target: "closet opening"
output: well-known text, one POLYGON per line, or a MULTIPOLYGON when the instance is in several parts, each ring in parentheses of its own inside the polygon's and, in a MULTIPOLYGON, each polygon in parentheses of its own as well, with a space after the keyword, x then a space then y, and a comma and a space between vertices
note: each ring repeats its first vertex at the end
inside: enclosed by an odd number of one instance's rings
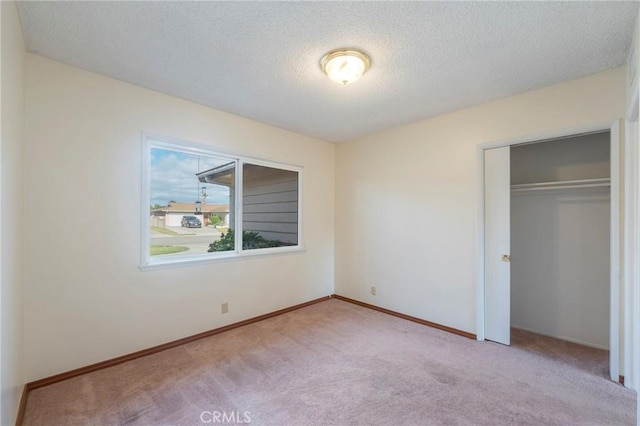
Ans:
POLYGON ((622 358, 621 333, 623 329, 620 257, 622 243, 620 189, 621 172, 620 159, 620 121, 601 124, 556 133, 480 145, 478 151, 479 192, 478 247, 477 338, 507 345, 516 344, 571 363, 578 362, 567 353, 553 351, 563 348, 574 354, 585 348, 597 352, 585 355, 591 365, 588 369, 617 382, 622 380, 626 358, 622 358), (598 357, 597 365, 591 361, 598 357))
POLYGON ((609 377, 611 246, 611 131, 598 132, 510 146, 510 339, 512 345, 549 356, 603 377, 609 377))

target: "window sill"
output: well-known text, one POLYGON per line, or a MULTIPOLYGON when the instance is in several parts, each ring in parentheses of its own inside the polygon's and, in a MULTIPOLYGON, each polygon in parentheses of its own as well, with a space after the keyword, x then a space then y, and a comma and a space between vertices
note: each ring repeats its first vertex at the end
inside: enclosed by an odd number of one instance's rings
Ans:
POLYGON ((142 263, 139 267, 141 271, 147 271, 203 265, 208 264, 232 261, 245 260, 256 258, 302 253, 306 251, 306 248, 302 246, 294 246, 290 247, 286 247, 268 248, 242 251, 241 253, 233 252, 226 252, 215 254, 208 254, 184 256, 178 255, 152 258, 151 261, 142 263))

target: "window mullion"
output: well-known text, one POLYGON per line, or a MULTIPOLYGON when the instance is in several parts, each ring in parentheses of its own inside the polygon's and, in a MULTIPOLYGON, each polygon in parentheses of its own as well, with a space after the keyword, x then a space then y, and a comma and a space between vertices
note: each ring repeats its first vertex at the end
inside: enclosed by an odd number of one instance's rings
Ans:
POLYGON ((242 221, 243 213, 242 209, 243 201, 242 203, 243 195, 243 167, 244 163, 241 159, 236 161, 235 192, 235 232, 234 230, 236 252, 241 255, 243 251, 243 225, 242 221))

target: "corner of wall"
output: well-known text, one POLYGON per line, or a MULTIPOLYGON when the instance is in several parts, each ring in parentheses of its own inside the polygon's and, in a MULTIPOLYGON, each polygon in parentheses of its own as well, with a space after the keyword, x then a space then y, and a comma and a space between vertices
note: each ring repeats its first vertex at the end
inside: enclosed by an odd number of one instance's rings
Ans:
POLYGON ((23 203, 24 125, 24 109, 25 47, 16 2, 1 2, 0 20, 0 96, 1 100, 0 115, 0 295, 1 310, 0 325, 0 380, 1 388, 0 411, 0 424, 13 424, 16 420, 25 378, 24 361, 23 306, 23 267, 22 240, 23 224, 22 217, 23 203))

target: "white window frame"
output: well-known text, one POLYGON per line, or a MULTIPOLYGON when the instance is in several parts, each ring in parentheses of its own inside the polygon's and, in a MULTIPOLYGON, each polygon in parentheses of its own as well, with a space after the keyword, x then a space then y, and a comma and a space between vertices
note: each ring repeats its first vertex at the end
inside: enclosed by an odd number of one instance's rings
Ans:
POLYGON ((303 167, 226 152, 212 146, 146 133, 142 133, 141 220, 140 270, 151 270, 175 267, 179 267, 223 261, 254 258, 258 256, 288 254, 304 251, 302 227, 303 173, 303 167), (154 257, 150 256, 150 217, 149 213, 151 176, 151 148, 160 148, 190 154, 207 156, 224 159, 235 163, 235 198, 234 223, 228 225, 235 231, 235 251, 194 254, 177 254, 172 256, 154 257), (298 245, 246 250, 242 250, 243 220, 243 164, 249 164, 280 169, 298 173, 298 230, 298 245))

